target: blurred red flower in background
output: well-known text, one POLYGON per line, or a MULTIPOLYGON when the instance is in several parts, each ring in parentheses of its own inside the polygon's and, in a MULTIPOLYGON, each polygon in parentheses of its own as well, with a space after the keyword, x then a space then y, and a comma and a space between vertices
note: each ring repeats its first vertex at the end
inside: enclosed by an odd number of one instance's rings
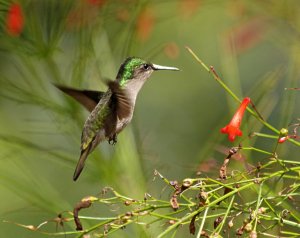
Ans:
POLYGON ((14 36, 19 36, 21 33, 23 29, 24 25, 24 20, 23 11, 19 3, 12 3, 9 8, 8 11, 8 13, 6 19, 6 30, 9 35, 14 36))
POLYGON ((178 58, 179 54, 179 48, 175 42, 169 42, 169 43, 165 45, 164 50, 165 55, 170 58, 173 59, 178 58))
POLYGON ((267 32, 268 26, 266 20, 261 17, 257 16, 242 22, 239 25, 232 28, 225 32, 224 36, 222 38, 224 45, 225 49, 226 49, 237 54, 241 54, 253 48, 262 43, 267 32))
POLYGON ((103 4, 107 1, 105 0, 87 0, 87 1, 89 4, 101 7, 103 5, 105 5, 103 4))
POLYGON ((197 13, 197 12, 201 5, 202 1, 200 0, 180 0, 178 9, 179 9, 181 15, 186 18, 190 17, 197 13))
POLYGON ((250 102, 251 101, 249 97, 245 97, 242 102, 234 115, 232 119, 228 125, 221 129, 221 133, 228 134, 228 139, 233 142, 234 141, 236 136, 242 136, 242 132, 239 128, 241 124, 241 123, 245 110, 250 102))
POLYGON ((141 41, 146 41, 150 36, 153 30, 155 22, 155 18, 152 10, 150 7, 146 7, 140 14, 137 20, 136 24, 136 28, 137 38, 141 41))

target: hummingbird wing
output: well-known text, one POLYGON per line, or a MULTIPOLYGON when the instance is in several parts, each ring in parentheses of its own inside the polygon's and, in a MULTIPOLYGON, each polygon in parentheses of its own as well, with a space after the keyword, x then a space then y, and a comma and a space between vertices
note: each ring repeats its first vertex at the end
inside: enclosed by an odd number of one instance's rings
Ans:
POLYGON ((85 107, 87 110, 91 112, 95 107, 102 97, 104 93, 104 92, 89 90, 83 90, 75 89, 73 88, 60 85, 55 85, 58 89, 72 97, 85 107))
POLYGON ((115 106, 115 111, 118 118, 120 120, 127 118, 131 115, 132 111, 132 107, 131 103, 130 98, 127 91, 121 88, 118 82, 114 81, 108 81, 107 85, 109 87, 113 94, 112 95, 112 101, 115 102, 116 108, 115 106))

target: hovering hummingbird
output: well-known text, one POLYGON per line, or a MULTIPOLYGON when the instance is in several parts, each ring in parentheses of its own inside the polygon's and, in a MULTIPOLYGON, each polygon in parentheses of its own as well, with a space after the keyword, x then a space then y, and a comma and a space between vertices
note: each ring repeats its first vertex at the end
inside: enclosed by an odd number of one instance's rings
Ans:
POLYGON ((115 81, 107 81, 108 89, 106 92, 102 92, 86 90, 79 90, 61 86, 56 86, 61 90, 74 98, 84 106, 91 112, 86 121, 85 122, 81 138, 81 153, 73 176, 73 180, 76 181, 83 169, 88 156, 96 147, 99 143, 105 140, 108 140, 109 144, 117 144, 117 134, 121 132, 132 119, 136 98, 141 88, 146 81, 155 70, 179 70, 179 68, 156 65, 136 57, 129 57, 121 65, 115 81))

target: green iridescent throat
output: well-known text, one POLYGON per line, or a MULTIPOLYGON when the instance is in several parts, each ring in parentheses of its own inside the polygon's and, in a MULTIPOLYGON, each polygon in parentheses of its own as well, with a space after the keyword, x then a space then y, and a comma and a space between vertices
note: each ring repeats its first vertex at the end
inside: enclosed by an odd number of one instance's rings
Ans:
POLYGON ((134 72, 134 70, 140 66, 141 65, 147 63, 147 62, 139 58, 131 57, 129 59, 128 57, 121 67, 119 72, 118 75, 120 79, 119 79, 120 81, 119 82, 120 86, 124 86, 128 80, 132 79, 134 72))

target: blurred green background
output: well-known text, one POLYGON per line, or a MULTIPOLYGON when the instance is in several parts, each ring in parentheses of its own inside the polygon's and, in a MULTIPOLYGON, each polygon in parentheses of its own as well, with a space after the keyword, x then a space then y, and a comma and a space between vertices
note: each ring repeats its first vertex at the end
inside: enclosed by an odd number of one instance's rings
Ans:
MULTIPOLYGON (((297 87, 300 74, 299 66, 300 60, 300 2, 296 0, 226 0, 155 0, 149 1, 127 0, 104 1, 98 0, 18 0, 23 10, 24 27, 19 35, 12 36, 7 30, 7 14, 12 1, 2 0, 0 4, 1 39, 0 44, 0 198, 0 219, 19 223, 37 225, 43 221, 53 219, 60 212, 73 209, 74 205, 84 196, 100 194, 102 187, 109 186, 132 198, 142 199, 145 192, 159 196, 164 193, 162 185, 153 180, 153 173, 155 169, 171 180, 180 180, 200 173, 214 177, 218 177, 218 168, 222 163, 226 149, 242 141, 243 145, 249 145, 268 150, 273 149, 275 141, 270 139, 248 138, 248 133, 261 131, 271 133, 247 113, 243 125, 244 136, 233 144, 227 141, 226 135, 221 135, 219 130, 228 123, 238 105, 187 52, 184 46, 190 46, 207 65, 213 65, 220 76, 240 98, 249 96, 265 119, 277 128, 286 127, 298 117, 299 92, 287 91, 284 87, 297 87), (120 134, 116 147, 103 142, 87 161, 85 169, 77 182, 73 182, 72 177, 79 155, 81 131, 88 112, 72 99, 64 95, 54 87, 53 83, 95 90, 106 90, 105 79, 114 79, 121 63, 127 56, 139 56, 157 64, 179 67, 181 72, 154 72, 139 94, 132 123, 120 134)), ((0 237, 42 237, 39 233, 31 232, 11 224, 0 222, 0 237)), ((153 237, 154 230, 133 226, 116 233, 115 237, 153 237)), ((281 154, 292 160, 298 151, 294 146, 289 144, 279 149, 281 154)), ((112 208, 95 206, 81 214, 103 216, 112 208)), ((242 157, 252 164, 265 158, 259 154, 243 153, 242 157)), ((244 162, 240 158, 232 166, 244 170, 244 162)), ((44 228, 52 233, 57 230, 54 222, 44 228)), ((71 222, 65 225, 65 230, 73 230, 75 225, 71 222)), ((187 234, 189 230, 183 229, 182 234, 187 234)), ((164 226, 154 228, 163 230, 164 226)))

